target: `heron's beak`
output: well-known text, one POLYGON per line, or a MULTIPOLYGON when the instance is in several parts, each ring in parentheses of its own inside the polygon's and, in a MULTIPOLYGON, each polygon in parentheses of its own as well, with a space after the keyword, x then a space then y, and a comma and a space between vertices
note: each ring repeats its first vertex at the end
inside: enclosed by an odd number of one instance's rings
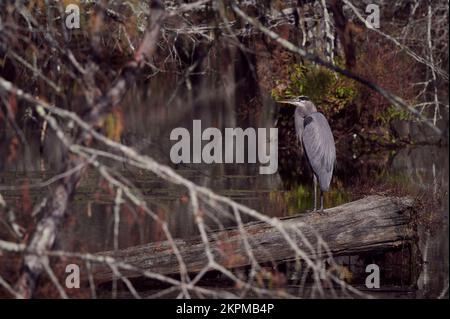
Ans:
POLYGON ((288 104, 292 106, 295 106, 292 101, 288 100, 280 100, 275 102, 283 104, 288 104))

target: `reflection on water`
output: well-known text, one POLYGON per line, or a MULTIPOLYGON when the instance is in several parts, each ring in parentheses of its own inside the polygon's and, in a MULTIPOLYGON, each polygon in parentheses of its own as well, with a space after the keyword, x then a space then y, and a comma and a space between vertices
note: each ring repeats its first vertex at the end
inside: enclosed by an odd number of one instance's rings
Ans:
MULTIPOLYGON (((258 175, 259 164, 186 164, 173 165, 169 159, 171 143, 169 139, 170 131, 176 127, 187 127, 190 131, 193 119, 201 119, 204 126, 216 127, 222 130, 226 127, 274 127, 273 104, 269 103, 264 111, 257 112, 254 117, 241 118, 228 102, 216 98, 220 95, 212 89, 194 98, 191 94, 185 98, 173 97, 170 108, 165 107, 167 96, 162 91, 154 91, 151 99, 132 91, 123 105, 135 105, 125 110, 122 142, 133 147, 163 163, 172 166, 178 173, 200 185, 208 187, 218 193, 231 198, 270 216, 282 217, 301 213, 313 207, 312 178, 295 179, 284 174, 258 175)), ((391 181, 432 194, 441 190, 448 191, 448 150, 434 146, 419 146, 395 151, 386 151, 363 155, 351 154, 342 143, 338 147, 338 158, 331 189, 325 196, 325 207, 332 207, 354 199, 356 182, 361 186, 365 181, 380 183, 391 181)), ((113 245, 113 214, 111 204, 113 200, 106 186, 94 171, 90 170, 82 182, 70 208, 68 226, 58 242, 61 248, 95 251, 111 249, 113 245)), ((152 210, 167 221, 174 237, 187 237, 197 234, 197 229, 189 210, 189 203, 186 190, 162 181, 151 174, 120 164, 114 164, 118 170, 137 187, 144 196, 152 210)), ((45 180, 54 175, 61 160, 56 139, 50 135, 44 146, 45 152, 41 155, 37 141, 30 134, 29 149, 13 163, 2 162, 0 174, 0 185, 14 185, 23 186, 25 182, 30 185, 45 180), (47 166, 42 165, 41 156, 46 158, 47 166)), ((428 262, 421 276, 419 284, 425 294, 428 290, 439 291, 448 278, 448 203, 445 196, 440 208, 433 212, 440 217, 441 222, 434 225, 432 230, 422 230, 421 245, 424 257, 428 262)), ((124 206, 121 217, 119 242, 121 248, 164 238, 161 232, 150 219, 133 207, 124 206)), ((3 190, 2 194, 9 204, 20 208, 23 190, 3 190)), ((42 189, 30 188, 28 194, 33 204, 43 194, 42 189)), ((231 226, 231 221, 220 220, 224 227, 231 226)), ((286 172, 291 168, 281 167, 286 172)))

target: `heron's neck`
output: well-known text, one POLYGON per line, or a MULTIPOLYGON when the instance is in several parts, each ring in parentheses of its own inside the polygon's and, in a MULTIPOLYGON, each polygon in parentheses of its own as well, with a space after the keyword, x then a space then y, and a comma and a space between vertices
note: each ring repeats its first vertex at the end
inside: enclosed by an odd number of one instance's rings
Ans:
POLYGON ((297 115, 303 117, 303 118, 306 117, 312 113, 317 112, 317 110, 313 103, 308 104, 310 105, 305 105, 297 106, 295 112, 297 115))

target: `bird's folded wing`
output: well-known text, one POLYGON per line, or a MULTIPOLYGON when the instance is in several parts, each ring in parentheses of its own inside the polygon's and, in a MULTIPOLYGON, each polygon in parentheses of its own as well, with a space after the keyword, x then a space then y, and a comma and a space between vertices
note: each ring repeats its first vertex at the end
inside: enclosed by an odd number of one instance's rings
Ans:
POLYGON ((322 188, 326 190, 328 189, 331 179, 336 155, 334 139, 329 125, 324 115, 318 112, 315 112, 306 117, 304 121, 304 129, 302 135, 302 139, 304 148, 311 166, 313 170, 318 177, 322 188))

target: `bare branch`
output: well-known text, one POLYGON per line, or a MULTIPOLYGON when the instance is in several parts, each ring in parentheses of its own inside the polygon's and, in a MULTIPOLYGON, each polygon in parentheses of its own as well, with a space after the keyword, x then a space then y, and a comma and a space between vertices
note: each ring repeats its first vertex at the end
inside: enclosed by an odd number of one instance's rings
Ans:
POLYGON ((382 95, 394 105, 398 108, 408 110, 410 113, 430 127, 436 134, 440 135, 442 134, 441 130, 427 119, 417 110, 405 102, 402 98, 359 76, 347 70, 341 68, 323 60, 313 54, 307 52, 302 48, 296 46, 292 43, 282 38, 276 33, 265 27, 261 23, 255 19, 250 17, 246 14, 233 2, 232 7, 236 14, 259 30, 263 33, 268 36, 286 49, 290 51, 298 54, 304 58, 319 65, 323 66, 331 70, 341 74, 362 84, 382 95))

